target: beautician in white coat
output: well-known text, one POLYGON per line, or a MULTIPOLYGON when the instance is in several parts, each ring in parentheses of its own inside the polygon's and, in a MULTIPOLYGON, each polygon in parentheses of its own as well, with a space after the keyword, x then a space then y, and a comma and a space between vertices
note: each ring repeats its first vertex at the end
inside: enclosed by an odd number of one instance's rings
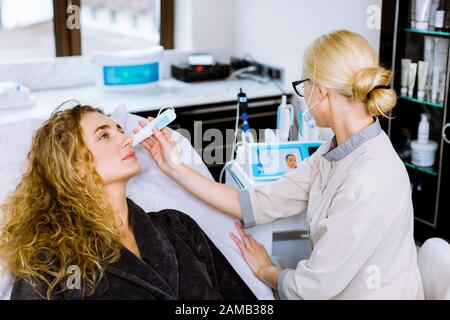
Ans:
POLYGON ((239 191, 205 178, 180 161, 168 130, 155 131, 155 136, 142 143, 165 173, 187 190, 210 205, 243 221, 246 227, 267 223, 307 211, 313 250, 310 258, 299 262, 295 270, 283 269, 273 265, 264 247, 258 243, 237 224, 239 236, 231 235, 254 274, 277 291, 282 299, 423 299, 423 289, 416 258, 416 249, 413 237, 413 209, 408 174, 375 116, 385 115, 396 105, 396 93, 388 87, 392 73, 379 65, 377 54, 363 36, 347 31, 338 31, 316 39, 304 53, 303 79, 294 83, 297 93, 304 96, 312 115, 320 127, 331 127, 336 137, 323 145, 309 158, 299 164, 297 169, 274 184, 250 191, 239 191))

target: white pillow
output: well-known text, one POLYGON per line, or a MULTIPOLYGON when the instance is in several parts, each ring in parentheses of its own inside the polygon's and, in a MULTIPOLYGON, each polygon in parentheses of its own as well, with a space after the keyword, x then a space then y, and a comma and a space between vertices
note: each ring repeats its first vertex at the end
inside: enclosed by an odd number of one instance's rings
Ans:
MULTIPOLYGON (((140 146, 135 149, 142 168, 141 173, 129 182, 127 190, 128 196, 146 211, 156 211, 169 208, 181 211, 191 216, 200 226, 211 239, 254 293, 260 299, 274 299, 272 290, 257 278, 253 274, 242 257, 239 251, 228 236, 229 231, 234 231, 234 219, 210 207, 185 191, 163 174, 145 150, 140 146)), ((31 119, 15 123, 0 125, 0 150, 6 150, 0 158, 0 202, 4 201, 9 193, 13 192, 26 165, 27 154, 30 148, 33 132, 42 124, 44 120, 31 119)), ((171 131, 174 139, 177 143, 183 161, 205 176, 212 179, 208 170, 187 139, 175 131, 171 131)), ((132 135, 132 129, 138 127, 138 121, 142 118, 128 113, 125 107, 119 107, 114 112, 111 118, 123 127, 127 134, 132 135)), ((12 279, 9 275, 0 273, 0 299, 9 299, 12 286, 12 279)))
MULTIPOLYGON (((230 231, 235 232, 234 219, 211 207, 193 196, 175 183, 162 172, 145 149, 138 145, 135 149, 138 160, 143 169, 137 176, 130 180, 127 186, 127 196, 148 212, 166 209, 175 209, 185 213, 194 219, 227 259, 248 286, 259 299, 274 299, 272 290, 254 275, 243 258, 240 252, 229 236, 230 231)), ((186 138, 176 131, 169 129, 180 153, 181 160, 203 175, 211 179, 211 175, 201 158, 186 138)), ((139 128, 138 122, 146 119, 129 113, 124 106, 119 106, 110 117, 122 127, 127 135, 133 135, 132 129, 139 128)))

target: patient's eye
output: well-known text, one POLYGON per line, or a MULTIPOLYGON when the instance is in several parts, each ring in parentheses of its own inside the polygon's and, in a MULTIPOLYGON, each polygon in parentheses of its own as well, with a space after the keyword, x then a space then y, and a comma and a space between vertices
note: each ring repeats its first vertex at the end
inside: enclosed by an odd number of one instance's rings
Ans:
POLYGON ((110 137, 108 133, 106 132, 102 134, 101 134, 99 138, 97 139, 100 141, 108 139, 110 137))

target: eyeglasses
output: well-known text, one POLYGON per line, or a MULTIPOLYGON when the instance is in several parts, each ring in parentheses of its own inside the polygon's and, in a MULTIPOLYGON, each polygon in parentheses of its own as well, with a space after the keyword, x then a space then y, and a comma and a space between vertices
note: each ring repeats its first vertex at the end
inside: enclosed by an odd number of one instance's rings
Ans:
POLYGON ((311 80, 309 79, 303 79, 305 80, 300 80, 292 82, 292 87, 293 85, 294 90, 298 96, 303 97, 304 97, 305 83, 305 82, 311 80))

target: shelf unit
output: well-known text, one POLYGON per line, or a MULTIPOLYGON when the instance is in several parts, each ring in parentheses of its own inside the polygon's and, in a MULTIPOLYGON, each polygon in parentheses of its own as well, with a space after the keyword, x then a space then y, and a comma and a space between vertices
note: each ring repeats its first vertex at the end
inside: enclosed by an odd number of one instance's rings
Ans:
POLYGON ((441 38, 450 39, 450 32, 443 32, 431 30, 419 30, 411 28, 410 14, 412 0, 383 0, 382 7, 382 20, 380 46, 380 62, 387 67, 392 69, 394 74, 393 85, 399 96, 397 105, 391 113, 390 118, 381 120, 383 128, 388 134, 395 148, 402 159, 410 177, 415 217, 414 232, 416 240, 420 243, 432 237, 440 237, 450 241, 450 145, 445 141, 444 136, 450 137, 450 128, 446 130, 449 126, 450 121, 449 102, 449 59, 447 59, 445 99, 443 103, 432 102, 427 99, 423 100, 418 99, 415 91, 412 97, 400 96, 401 58, 408 58, 415 62, 424 59, 424 45, 425 37, 441 38), (425 112, 430 115, 430 139, 438 142, 439 146, 436 156, 436 162, 433 167, 425 168, 414 165, 410 159, 410 141, 417 139, 418 126, 420 119, 420 114, 425 112))
POLYGON ((422 30, 410 28, 405 28, 404 30, 407 32, 411 33, 415 33, 419 34, 435 36, 446 37, 450 37, 450 33, 449 32, 445 32, 430 30, 422 30))
POLYGON ((429 101, 421 100, 420 100, 416 98, 403 96, 399 96, 399 99, 408 101, 416 103, 425 105, 439 108, 443 108, 445 106, 442 104, 438 103, 429 101))

